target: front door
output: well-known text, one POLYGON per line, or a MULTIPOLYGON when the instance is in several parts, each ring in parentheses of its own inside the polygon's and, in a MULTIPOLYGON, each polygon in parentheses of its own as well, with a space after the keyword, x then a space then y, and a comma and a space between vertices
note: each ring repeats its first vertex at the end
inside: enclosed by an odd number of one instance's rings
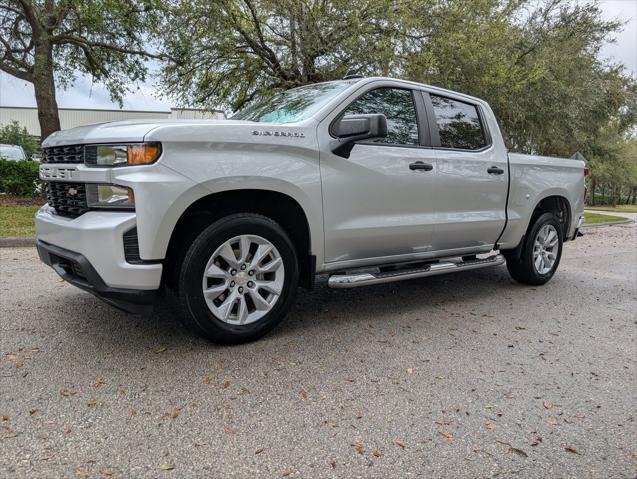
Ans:
POLYGON ((328 118, 320 125, 321 151, 320 167, 322 177, 326 263, 345 262, 352 264, 362 261, 369 264, 409 259, 413 256, 430 251, 435 216, 434 199, 434 181, 436 173, 436 161, 433 149, 421 146, 423 142, 419 123, 424 126, 424 103, 418 104, 420 92, 408 89, 389 87, 373 87, 368 85, 345 109, 328 118), (379 114, 387 116, 388 136, 384 138, 355 145, 348 159, 331 153, 327 132, 329 124, 346 114, 379 114))

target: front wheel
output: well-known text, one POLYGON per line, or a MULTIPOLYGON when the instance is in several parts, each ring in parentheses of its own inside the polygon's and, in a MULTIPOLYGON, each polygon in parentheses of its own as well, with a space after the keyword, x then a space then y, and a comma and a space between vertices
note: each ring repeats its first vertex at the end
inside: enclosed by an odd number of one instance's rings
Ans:
POLYGON ((551 212, 547 212, 538 217, 525 238, 523 247, 519 260, 509 254, 504 253, 507 260, 507 268, 511 276, 519 282, 534 285, 543 285, 551 279, 557 269, 561 258, 563 242, 562 226, 557 216, 551 212))
POLYGON ((182 309, 182 316, 186 323, 208 339, 221 344, 236 344, 257 339, 275 327, 285 316, 291 305, 298 282, 298 266, 294 247, 284 230, 273 220, 257 214, 242 213, 228 216, 217 221, 204 230, 190 246, 185 256, 179 276, 179 298, 182 309))

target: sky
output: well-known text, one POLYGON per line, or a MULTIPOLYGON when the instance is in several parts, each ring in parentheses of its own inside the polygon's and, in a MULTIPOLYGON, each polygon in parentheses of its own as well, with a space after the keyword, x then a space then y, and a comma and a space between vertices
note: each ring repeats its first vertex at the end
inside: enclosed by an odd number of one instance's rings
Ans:
MULTIPOLYGON (((615 37, 615 43, 610 43, 604 46, 600 54, 602 58, 622 63, 637 76, 637 0, 601 0, 600 5, 605 19, 622 21, 626 23, 623 31, 615 37)), ((58 90, 57 95, 58 107, 66 108, 118 109, 119 105, 111 100, 107 91, 102 85, 92 82, 90 77, 83 76, 76 79, 75 84, 66 90, 58 90)), ((144 83, 137 85, 135 91, 124 98, 123 109, 156 111, 161 110, 168 110, 173 104, 159 96, 155 78, 150 78, 144 83)), ((32 85, 0 71, 0 106, 13 106, 32 107, 36 105, 32 85)))

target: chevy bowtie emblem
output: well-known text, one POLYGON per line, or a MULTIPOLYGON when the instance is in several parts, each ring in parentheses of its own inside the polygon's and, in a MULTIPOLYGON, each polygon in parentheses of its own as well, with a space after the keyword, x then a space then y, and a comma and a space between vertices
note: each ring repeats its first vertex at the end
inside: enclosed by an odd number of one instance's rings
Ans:
POLYGON ((70 187, 67 192, 69 196, 73 196, 77 195, 78 192, 76 188, 70 187))

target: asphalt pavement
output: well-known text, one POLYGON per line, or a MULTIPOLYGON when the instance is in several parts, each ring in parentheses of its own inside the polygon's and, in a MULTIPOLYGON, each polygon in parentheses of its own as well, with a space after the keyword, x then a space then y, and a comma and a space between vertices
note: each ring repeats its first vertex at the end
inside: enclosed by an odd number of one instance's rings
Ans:
POLYGON ((637 474, 637 228, 633 224, 589 229, 586 236, 566 245, 559 272, 546 287, 528 287, 513 282, 503 267, 350 290, 329 290, 323 280, 312 293, 300 290, 295 307, 283 325, 259 342, 233 347, 218 347, 191 335, 164 309, 144 317, 124 314, 64 282, 38 260, 34 248, 0 248, 0 478, 186 478, 190 477, 427 478, 634 478, 637 474))

